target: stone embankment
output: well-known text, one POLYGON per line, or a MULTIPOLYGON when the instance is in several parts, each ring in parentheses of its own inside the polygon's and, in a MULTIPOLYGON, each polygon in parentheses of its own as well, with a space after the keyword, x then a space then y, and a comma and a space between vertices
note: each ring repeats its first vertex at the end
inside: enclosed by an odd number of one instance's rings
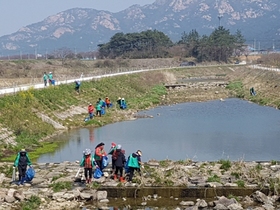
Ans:
MULTIPOLYGON (((92 184, 85 184, 83 180, 83 170, 79 171, 79 162, 47 163, 34 164, 34 168, 36 172, 35 178, 29 183, 17 186, 16 182, 11 182, 11 177, 2 173, 0 176, 1 187, 0 192, 0 209, 21 209, 23 203, 29 200, 34 196, 40 200, 40 205, 38 209, 108 209, 117 202, 119 207, 132 209, 136 206, 159 206, 163 204, 167 207, 171 200, 175 204, 174 209, 248 209, 262 210, 279 209, 279 190, 280 166, 276 161, 266 162, 246 162, 242 161, 232 162, 225 160, 221 160, 217 162, 194 162, 190 160, 176 162, 168 160, 160 161, 151 160, 146 163, 141 171, 141 177, 138 173, 134 178, 133 183, 122 183, 111 178, 110 166, 104 170, 104 176, 99 179, 93 179, 92 184)), ((11 163, 1 163, 2 171, 7 172, 11 171, 12 167, 11 163)))

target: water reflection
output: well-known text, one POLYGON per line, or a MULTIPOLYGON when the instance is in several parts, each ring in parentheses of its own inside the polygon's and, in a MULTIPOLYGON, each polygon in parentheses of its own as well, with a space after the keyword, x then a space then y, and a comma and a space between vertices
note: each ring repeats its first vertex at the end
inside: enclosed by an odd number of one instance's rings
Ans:
POLYGON ((99 128, 85 128, 77 129, 56 137, 61 140, 65 142, 55 153, 42 155, 37 162, 53 162, 72 161, 79 160, 84 149, 89 148, 93 149, 100 141, 104 142, 106 151, 110 148, 111 142, 115 142, 122 145, 126 152, 126 156, 140 148, 143 153, 143 161, 154 159, 162 160, 167 158, 173 160, 183 160, 188 158, 196 161, 215 160, 223 159, 238 160, 242 159, 249 161, 255 160, 259 161, 264 160, 279 160, 279 154, 278 149, 280 146, 279 135, 280 137, 280 111, 270 107, 264 107, 238 99, 227 99, 224 101, 213 101, 201 103, 185 103, 172 106, 164 106, 140 113, 154 116, 154 118, 143 118, 133 121, 129 121, 112 124, 99 128))

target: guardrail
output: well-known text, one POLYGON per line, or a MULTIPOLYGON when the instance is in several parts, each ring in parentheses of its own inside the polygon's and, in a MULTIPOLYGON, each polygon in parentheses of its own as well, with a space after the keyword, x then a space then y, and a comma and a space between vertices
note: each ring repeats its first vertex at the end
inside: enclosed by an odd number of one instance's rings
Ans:
POLYGON ((249 66, 250 68, 259 69, 271 71, 275 71, 279 72, 280 70, 279 68, 274 68, 266 67, 258 65, 251 65, 249 66))

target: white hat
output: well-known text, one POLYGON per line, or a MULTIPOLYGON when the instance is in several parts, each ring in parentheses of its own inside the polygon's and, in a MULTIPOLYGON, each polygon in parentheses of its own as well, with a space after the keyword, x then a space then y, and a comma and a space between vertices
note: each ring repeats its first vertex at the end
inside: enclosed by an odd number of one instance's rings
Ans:
POLYGON ((116 149, 122 149, 122 147, 119 143, 119 146, 118 144, 116 149))
POLYGON ((53 72, 48 72, 51 74, 53 72))
POLYGON ((123 100, 124 100, 124 98, 120 99, 123 100))
POLYGON ((86 149, 84 153, 86 155, 90 155, 91 154, 91 150, 90 149, 86 149))

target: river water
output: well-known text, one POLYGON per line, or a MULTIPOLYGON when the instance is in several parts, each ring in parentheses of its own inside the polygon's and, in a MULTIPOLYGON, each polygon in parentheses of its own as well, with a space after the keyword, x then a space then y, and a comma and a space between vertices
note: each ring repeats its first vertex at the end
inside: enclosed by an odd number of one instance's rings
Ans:
POLYGON ((53 139, 63 140, 63 142, 55 152, 41 155, 37 161, 38 163, 54 162, 73 161, 80 160, 84 149, 89 148, 93 150, 98 143, 104 142, 106 151, 108 151, 112 142, 122 145, 126 152, 126 156, 138 149, 142 150, 143 155, 142 160, 147 161, 150 159, 165 160, 163 159, 178 160, 192 159, 194 161, 216 161, 222 159, 252 161, 262 161, 279 160, 280 136, 280 111, 271 107, 265 107, 239 99, 232 98, 221 101, 219 100, 199 103, 186 103, 170 106, 163 106, 152 109, 148 111, 139 112, 139 115, 146 115, 153 116, 153 118, 140 118, 136 120, 115 123, 98 128, 82 128, 64 133, 53 139))

